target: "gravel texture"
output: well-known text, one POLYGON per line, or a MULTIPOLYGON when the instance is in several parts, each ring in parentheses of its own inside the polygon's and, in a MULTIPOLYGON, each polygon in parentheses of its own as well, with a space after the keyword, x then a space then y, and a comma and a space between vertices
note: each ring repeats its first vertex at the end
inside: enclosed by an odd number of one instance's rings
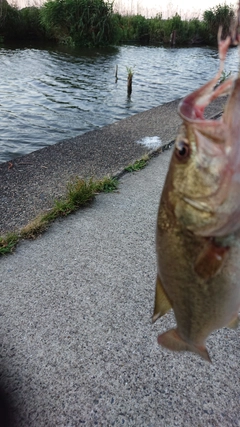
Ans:
MULTIPOLYGON (((177 106, 180 100, 177 100, 138 114, 95 131, 89 132, 75 138, 69 139, 8 162, 0 164, 0 234, 16 230, 25 225, 39 213, 52 206, 53 200, 65 193, 67 183, 72 177, 79 176, 84 178, 93 177, 98 178, 108 174, 115 174, 126 166, 147 153, 149 149, 136 143, 144 137, 159 136, 163 143, 167 143, 175 138, 178 127, 181 121, 177 113, 177 106)), ((211 116, 219 112, 225 100, 221 99, 211 105, 207 115, 211 116)))
POLYGON ((175 324, 171 313, 152 326, 151 317, 153 307, 156 269, 155 252, 155 227, 158 203, 171 152, 170 150, 153 159, 145 169, 138 173, 125 175, 121 180, 119 192, 99 195, 92 206, 55 223, 48 232, 33 242, 27 241, 20 244, 14 254, 1 259, 1 298, 2 386, 12 399, 12 413, 16 414, 18 427, 89 426, 190 427, 240 427, 239 408, 239 346, 239 332, 226 329, 214 333, 208 341, 208 348, 213 364, 209 364, 193 354, 172 353, 159 347, 157 343, 157 334, 175 324))
MULTIPOLYGON (((1 295, 0 311, 1 317, 1 367, 2 373, 1 386, 10 399, 11 413, 15 420, 12 425, 19 427, 88 426, 181 427, 239 427, 239 367, 239 332, 225 329, 214 333, 208 340, 208 347, 213 363, 209 364, 193 354, 168 352, 157 345, 157 334, 175 324, 171 313, 152 325, 151 316, 153 307, 156 269, 155 250, 155 227, 158 204, 171 154, 169 150, 152 159, 148 166, 140 172, 125 175, 121 178, 119 191, 111 194, 100 194, 91 206, 54 223, 48 231, 36 240, 21 242, 14 254, 0 259, 1 295)), ((41 151, 46 153, 64 150, 64 143, 41 151)), ((108 132, 109 127, 84 137, 101 136, 108 132)), ((126 121, 117 123, 119 140, 121 124, 126 129, 126 121)), ((33 158, 43 155, 48 162, 48 156, 39 152, 32 154, 33 158)), ((155 110, 139 116, 150 117, 155 110)), ((11 177, 14 170, 4 172, 11 177)), ((74 141, 65 144, 76 147, 74 141)), ((123 165, 115 162, 116 169, 123 165)), ((124 160, 130 161, 126 153, 124 160)), ((34 194, 31 187, 28 194, 34 194)), ((136 157, 142 153, 135 151, 136 157)), ((27 181, 22 187, 27 189, 27 181)), ((135 119, 140 123, 138 114, 135 119)))

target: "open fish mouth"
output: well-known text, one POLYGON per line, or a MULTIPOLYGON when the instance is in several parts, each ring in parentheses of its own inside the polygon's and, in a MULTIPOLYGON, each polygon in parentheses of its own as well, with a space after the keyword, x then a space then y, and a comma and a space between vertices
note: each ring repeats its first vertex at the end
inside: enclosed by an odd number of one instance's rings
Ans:
MULTIPOLYGON (((204 118, 203 114, 206 107, 215 99, 221 96, 229 94, 233 88, 235 79, 230 76, 223 83, 218 84, 224 70, 224 64, 228 50, 230 45, 238 45, 240 50, 240 1, 239 1, 237 14, 235 22, 232 22, 229 32, 230 34, 225 40, 221 40, 222 32, 222 27, 219 28, 218 35, 218 47, 220 63, 218 72, 215 77, 199 89, 184 98, 180 103, 178 108, 178 112, 182 119, 190 123, 194 123, 201 122, 204 118)), ((240 69, 238 72, 238 80, 240 77, 240 69)))
POLYGON ((195 91, 191 94, 185 97, 180 103, 178 108, 178 112, 182 119, 190 123, 198 123, 202 121, 207 122, 212 122, 204 120, 204 110, 212 101, 221 96, 228 95, 231 91, 233 87, 235 79, 233 76, 228 77, 225 81, 220 84, 219 85, 219 81, 224 70, 224 64, 229 47, 231 43, 239 44, 239 40, 234 38, 233 36, 228 36, 225 40, 221 40, 221 29, 219 29, 218 38, 219 55, 220 63, 218 72, 215 77, 199 89, 195 91))

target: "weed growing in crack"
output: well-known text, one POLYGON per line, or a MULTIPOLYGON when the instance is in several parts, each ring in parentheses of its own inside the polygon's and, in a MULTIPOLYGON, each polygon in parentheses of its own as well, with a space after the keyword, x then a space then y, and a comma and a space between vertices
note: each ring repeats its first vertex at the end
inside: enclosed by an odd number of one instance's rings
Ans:
POLYGON ((77 177, 67 185, 67 191, 66 196, 54 201, 54 206, 47 212, 37 216, 36 218, 31 221, 17 233, 9 233, 5 236, 0 236, 0 255, 4 255, 13 252, 20 239, 33 239, 35 238, 47 229, 54 220, 60 217, 66 216, 74 212, 81 207, 85 206, 93 200, 96 194, 103 192, 112 192, 116 190, 118 186, 118 181, 116 178, 108 177, 94 181, 91 177, 88 181, 77 177))

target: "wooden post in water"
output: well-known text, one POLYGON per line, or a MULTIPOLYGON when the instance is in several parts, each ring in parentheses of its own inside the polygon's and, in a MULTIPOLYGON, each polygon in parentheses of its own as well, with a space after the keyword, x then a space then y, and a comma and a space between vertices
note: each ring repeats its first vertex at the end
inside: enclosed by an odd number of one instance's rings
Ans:
POLYGON ((127 89, 128 97, 130 97, 132 92, 132 82, 133 72, 131 68, 127 67, 128 77, 127 85, 127 89))
POLYGON ((115 76, 115 83, 117 83, 118 79, 118 65, 116 65, 115 76))
POLYGON ((132 75, 128 75, 128 82, 127 89, 128 95, 130 98, 130 96, 132 92, 132 75))
POLYGON ((170 36, 170 43, 171 47, 175 46, 176 42, 176 30, 173 30, 173 31, 170 36))

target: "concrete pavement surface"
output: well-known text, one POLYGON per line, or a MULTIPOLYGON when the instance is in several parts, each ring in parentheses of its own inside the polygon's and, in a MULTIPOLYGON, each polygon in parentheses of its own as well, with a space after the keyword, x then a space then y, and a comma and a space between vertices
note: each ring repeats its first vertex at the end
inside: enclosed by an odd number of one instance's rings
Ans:
MULTIPOLYGON (((181 120, 176 110, 180 100, 176 100, 124 119, 110 125, 58 143, 5 163, 0 164, 0 235, 10 231, 14 231, 24 226, 41 212, 52 206, 53 200, 62 196, 66 191, 66 184, 74 177, 79 176, 83 178, 101 178, 105 175, 117 174, 126 166, 150 152, 152 148, 139 143, 144 138, 159 137, 163 145, 175 139, 181 120)), ((222 110, 226 101, 225 97, 216 99, 206 110, 206 116, 211 117, 219 114, 222 110)))
POLYGON ((2 257, 0 264, 1 290, 1 350, 2 387, 11 397, 12 412, 17 420, 14 425, 21 427, 87 426, 188 427, 227 427, 240 426, 239 389, 240 348, 239 332, 223 329, 212 334, 207 344, 213 364, 209 364, 192 353, 172 353, 158 346, 157 335, 175 324, 171 313, 152 325, 151 320, 153 306, 156 270, 155 249, 155 225, 159 199, 171 153, 169 150, 152 159, 148 166, 140 172, 126 175, 121 178, 118 192, 99 195, 90 207, 85 208, 63 220, 56 221, 46 233, 34 241, 21 242, 13 255, 2 257))

